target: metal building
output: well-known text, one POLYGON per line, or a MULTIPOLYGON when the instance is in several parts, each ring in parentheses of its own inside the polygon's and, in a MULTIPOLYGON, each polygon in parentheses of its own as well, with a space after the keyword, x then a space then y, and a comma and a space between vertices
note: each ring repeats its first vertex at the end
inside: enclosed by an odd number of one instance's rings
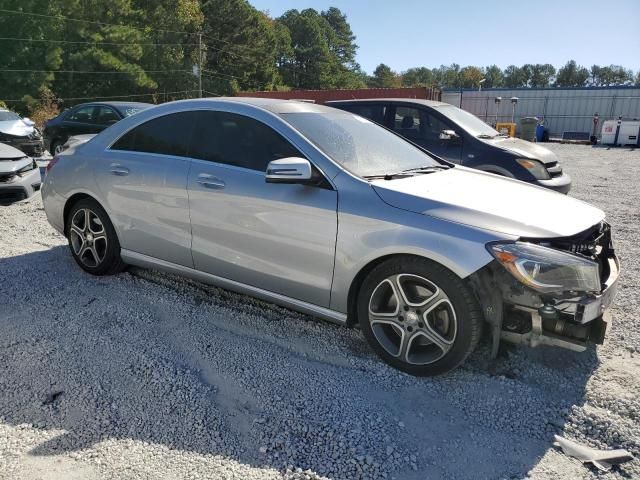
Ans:
POLYGON ((515 120, 517 124, 522 117, 534 116, 543 119, 545 126, 552 137, 562 137, 564 132, 582 132, 591 133, 593 126, 593 115, 598 112, 599 118, 597 133, 599 137, 604 120, 615 119, 621 116, 625 119, 640 119, 640 86, 600 87, 566 88, 561 87, 509 89, 496 88, 479 91, 470 89, 454 90, 446 90, 442 92, 442 101, 458 106, 474 114, 490 124, 497 122, 510 122, 512 118, 512 97, 517 97, 518 101, 515 108, 515 120), (495 102, 496 97, 502 97, 500 104, 495 102))

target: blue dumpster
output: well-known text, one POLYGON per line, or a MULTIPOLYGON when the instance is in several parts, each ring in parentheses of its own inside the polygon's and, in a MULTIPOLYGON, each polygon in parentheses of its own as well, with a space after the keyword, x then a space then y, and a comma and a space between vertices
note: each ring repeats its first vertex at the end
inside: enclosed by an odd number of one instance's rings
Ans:
POLYGON ((545 129, 543 124, 538 124, 536 128, 535 137, 536 135, 536 141, 538 142, 542 142, 544 137, 544 131, 545 129))

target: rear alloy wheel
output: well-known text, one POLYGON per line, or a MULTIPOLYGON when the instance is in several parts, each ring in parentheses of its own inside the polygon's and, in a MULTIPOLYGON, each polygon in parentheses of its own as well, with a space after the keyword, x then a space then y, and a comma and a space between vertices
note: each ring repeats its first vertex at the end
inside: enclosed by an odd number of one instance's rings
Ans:
POLYGON ((62 152, 63 150, 64 142, 55 141, 51 144, 50 153, 54 156, 62 152))
POLYGON ((117 273, 125 267, 120 257, 120 246, 114 229, 104 209, 96 202, 90 199, 80 201, 73 206, 67 218, 67 235, 71 252, 77 263, 86 271, 95 275, 105 275, 117 273))
POLYGON ((374 269, 366 279, 360 291, 358 306, 359 322, 365 336, 376 352, 389 364, 412 375, 433 375, 446 372, 458 366, 473 351, 479 339, 481 324, 480 310, 474 298, 462 281, 454 274, 436 263, 420 258, 404 257, 385 262, 374 269))

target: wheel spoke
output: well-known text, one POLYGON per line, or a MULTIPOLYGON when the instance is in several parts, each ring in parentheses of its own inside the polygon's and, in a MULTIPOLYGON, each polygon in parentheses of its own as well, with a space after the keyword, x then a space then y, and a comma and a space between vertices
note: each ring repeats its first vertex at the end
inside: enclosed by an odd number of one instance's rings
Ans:
POLYGON ((409 359, 409 355, 412 343, 414 339, 418 334, 418 332, 408 333, 403 331, 403 334, 401 335, 398 354, 397 356, 403 361, 410 363, 414 363, 409 359))
POLYGON ((98 265, 100 262, 101 261, 95 248, 95 245, 92 245, 88 247, 88 249, 93 257, 95 262, 95 265, 98 265))
POLYGON ((427 337, 435 344, 439 346, 442 345, 448 346, 452 344, 455 339, 455 335, 457 327, 457 321, 454 308, 448 298, 440 296, 442 297, 429 303, 429 307, 425 311, 422 316, 424 323, 424 329, 421 329, 427 337), (442 336, 431 324, 428 317, 430 313, 442 305, 446 305, 451 313, 451 318, 449 319, 453 324, 449 327, 454 329, 454 333, 451 340, 449 340, 442 336))
POLYGON ((439 294, 440 290, 436 285, 424 278, 416 275, 406 274, 399 274, 394 277, 394 283, 400 295, 403 306, 407 306, 415 308, 418 307, 424 307, 431 299, 439 294), (413 283, 419 285, 428 287, 433 293, 418 301, 411 297, 410 293, 402 282, 413 283))

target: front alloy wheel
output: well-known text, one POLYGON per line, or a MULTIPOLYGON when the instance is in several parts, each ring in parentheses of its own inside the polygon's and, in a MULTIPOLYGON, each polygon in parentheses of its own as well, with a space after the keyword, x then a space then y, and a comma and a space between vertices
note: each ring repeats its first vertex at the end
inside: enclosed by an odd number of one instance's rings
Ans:
POLYGON ((358 296, 358 320, 365 336, 372 347, 390 365, 413 375, 433 375, 446 372, 458 366, 473 351, 479 339, 481 326, 481 315, 477 302, 465 284, 452 272, 437 263, 418 257, 399 257, 384 262, 372 270, 363 283, 358 296))
POLYGON ((425 365, 437 361, 449 352, 454 342, 457 331, 457 320, 455 310, 448 296, 432 282, 421 276, 410 274, 391 275, 378 284, 370 299, 368 313, 372 331, 380 345, 391 355, 408 364, 417 365, 425 365))

